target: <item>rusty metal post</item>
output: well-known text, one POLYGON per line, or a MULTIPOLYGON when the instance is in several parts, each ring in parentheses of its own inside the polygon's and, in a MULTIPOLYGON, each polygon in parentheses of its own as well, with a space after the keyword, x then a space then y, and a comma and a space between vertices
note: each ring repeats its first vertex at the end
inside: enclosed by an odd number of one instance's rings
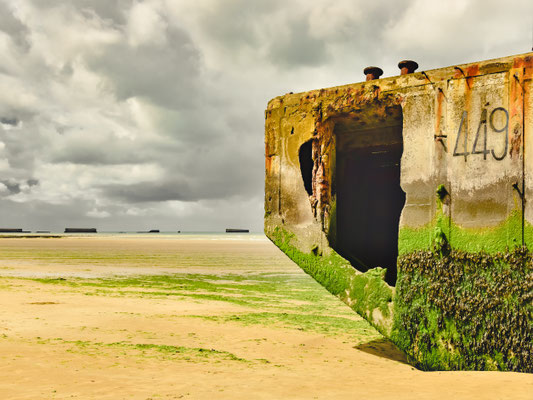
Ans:
POLYGON ((370 66, 366 68, 363 71, 366 76, 366 81, 374 80, 379 78, 383 73, 383 71, 380 67, 370 66))
POLYGON ((401 71, 401 75, 406 75, 412 73, 418 68, 418 64, 414 61, 410 60, 403 60, 399 62, 398 67, 399 67, 401 71))

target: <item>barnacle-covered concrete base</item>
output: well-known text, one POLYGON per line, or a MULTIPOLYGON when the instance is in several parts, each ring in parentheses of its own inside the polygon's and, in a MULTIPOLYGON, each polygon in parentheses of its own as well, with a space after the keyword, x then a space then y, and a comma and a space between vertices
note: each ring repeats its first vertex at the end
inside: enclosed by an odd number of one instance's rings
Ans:
POLYGON ((533 53, 521 55, 277 97, 269 102, 266 115, 265 233, 279 248, 332 293, 340 298, 406 352, 413 364, 425 369, 491 369, 533 372, 533 257, 528 249, 533 248, 533 203, 527 200, 533 197, 533 132, 533 53))

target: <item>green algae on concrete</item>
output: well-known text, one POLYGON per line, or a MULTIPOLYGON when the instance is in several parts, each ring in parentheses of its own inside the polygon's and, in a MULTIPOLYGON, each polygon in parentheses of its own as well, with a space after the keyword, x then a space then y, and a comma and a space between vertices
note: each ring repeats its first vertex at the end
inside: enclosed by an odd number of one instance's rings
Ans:
POLYGON ((329 255, 320 255, 313 252, 306 254, 290 243, 295 235, 277 226, 272 232, 266 234, 283 252, 331 293, 336 296, 365 318, 384 335, 389 336, 392 326, 392 300, 395 290, 384 282, 385 269, 375 268, 364 273, 357 271, 349 262, 332 250, 329 255))
POLYGON ((453 249, 471 252, 486 252, 491 254, 520 246, 527 243, 533 243, 533 228, 526 223, 524 231, 526 240, 522 244, 522 226, 524 222, 521 210, 517 209, 510 212, 508 217, 497 225, 492 227, 466 228, 462 227, 451 218, 445 211, 445 206, 450 207, 450 195, 443 184, 437 186, 435 203, 436 209, 434 219, 423 227, 415 228, 407 226, 401 227, 399 231, 398 248, 399 256, 422 250, 430 250, 435 247, 440 248, 448 243, 453 249))
MULTIPOLYGON (((399 256, 420 250, 431 250, 433 246, 442 244, 443 239, 455 249, 470 252, 485 252, 490 254, 521 246, 522 217, 520 211, 513 211, 507 219, 494 227, 478 228, 464 228, 446 218, 442 215, 437 215, 434 222, 419 228, 402 227, 399 231, 399 256)), ((525 243, 533 244, 533 227, 526 223, 525 230, 525 243)))
POLYGON ((474 370, 503 370, 533 372, 533 256, 525 246, 508 251, 491 254, 484 252, 469 253, 447 247, 438 251, 418 251, 400 257, 396 295, 394 301, 394 323, 391 338, 408 356, 411 362, 423 370, 469 369, 474 370))

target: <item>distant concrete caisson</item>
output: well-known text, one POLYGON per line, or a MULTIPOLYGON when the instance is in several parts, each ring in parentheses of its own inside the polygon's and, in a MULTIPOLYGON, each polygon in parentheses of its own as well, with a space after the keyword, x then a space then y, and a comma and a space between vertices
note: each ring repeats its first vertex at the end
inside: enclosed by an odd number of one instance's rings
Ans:
POLYGON ((64 234, 65 233, 97 233, 97 229, 95 228, 65 228, 64 234))

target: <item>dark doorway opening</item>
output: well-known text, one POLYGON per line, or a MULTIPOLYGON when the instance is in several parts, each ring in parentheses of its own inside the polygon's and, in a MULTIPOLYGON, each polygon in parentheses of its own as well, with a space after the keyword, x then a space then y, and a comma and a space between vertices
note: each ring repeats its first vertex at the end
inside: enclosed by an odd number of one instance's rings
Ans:
POLYGON ((380 119, 378 124, 364 123, 364 130, 361 123, 351 119, 342 119, 335 123, 335 132, 337 141, 336 152, 336 175, 335 179, 336 205, 336 235, 334 248, 338 253, 351 262, 354 267, 363 272, 379 266, 387 269, 385 280, 391 285, 395 285, 397 274, 398 240, 399 220, 405 201, 405 194, 400 186, 400 165, 403 148, 401 107, 389 111, 387 120, 380 119))
POLYGON ((301 173, 305 189, 309 196, 313 195, 312 182, 312 175, 314 163, 312 157, 312 150, 313 142, 314 141, 310 140, 301 145, 299 152, 299 160, 301 173))

